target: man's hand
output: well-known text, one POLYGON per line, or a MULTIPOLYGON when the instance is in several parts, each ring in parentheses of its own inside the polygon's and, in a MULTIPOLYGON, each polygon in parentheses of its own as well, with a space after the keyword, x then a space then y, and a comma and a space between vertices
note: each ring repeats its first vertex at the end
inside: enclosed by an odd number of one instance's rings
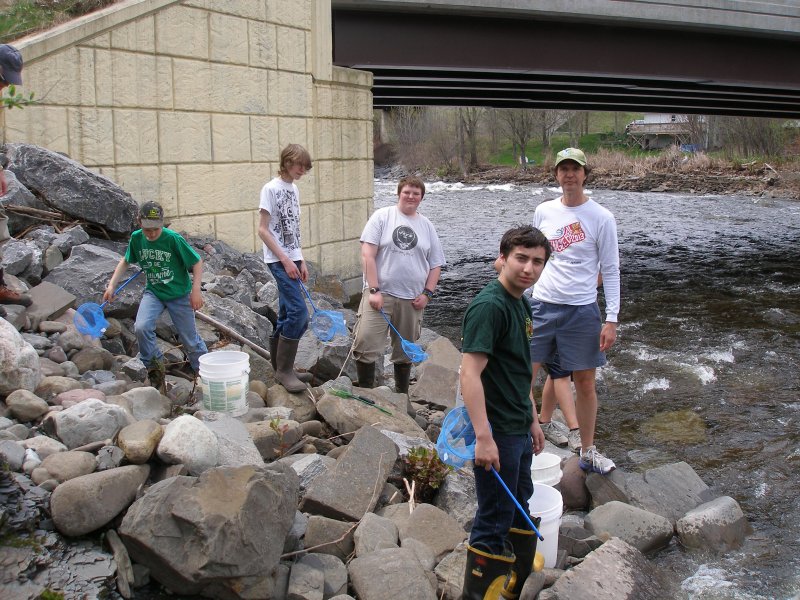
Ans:
POLYGON ((190 295, 190 304, 192 309, 196 311, 203 307, 204 302, 202 296, 201 290, 192 288, 190 295))
POLYGON ((605 322, 601 330, 600 339, 600 351, 604 352, 611 348, 616 341, 617 333, 617 322, 605 322))
POLYGON ((425 308, 431 299, 425 294, 420 294, 411 301, 412 307, 417 310, 421 310, 425 308))
POLYGON ((379 292, 374 293, 370 293, 368 300, 370 305, 374 310, 378 311, 382 309, 383 305, 383 295, 379 292))
POLYGON ((531 431, 533 450, 535 455, 539 455, 543 451, 545 444, 545 438, 542 430, 540 425, 537 421, 532 424, 530 430, 531 431))
POLYGON ((474 462, 476 466, 483 466, 487 472, 493 467, 498 471, 500 470, 499 451, 493 439, 490 434, 486 439, 477 438, 475 449, 475 457, 474 462))

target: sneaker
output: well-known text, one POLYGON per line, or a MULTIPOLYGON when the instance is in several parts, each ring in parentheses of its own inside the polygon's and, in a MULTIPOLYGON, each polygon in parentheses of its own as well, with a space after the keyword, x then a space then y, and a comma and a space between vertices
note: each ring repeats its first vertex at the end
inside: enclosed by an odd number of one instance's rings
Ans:
POLYGON ((589 471, 601 474, 606 474, 615 469, 615 465, 613 461, 607 458, 597 451, 595 446, 591 446, 581 451, 580 454, 579 465, 582 470, 589 472, 589 471))
POLYGON ((22 305, 27 307, 32 304, 32 299, 26 294, 21 294, 4 285, 0 287, 0 303, 5 304, 11 304, 22 305))
POLYGON ((579 453, 581 448, 582 442, 581 444, 580 429, 575 429, 569 431, 567 435, 568 441, 568 447, 572 452, 579 453))
POLYGON ((563 447, 568 445, 568 439, 557 422, 552 421, 540 423, 545 439, 556 446, 563 447))

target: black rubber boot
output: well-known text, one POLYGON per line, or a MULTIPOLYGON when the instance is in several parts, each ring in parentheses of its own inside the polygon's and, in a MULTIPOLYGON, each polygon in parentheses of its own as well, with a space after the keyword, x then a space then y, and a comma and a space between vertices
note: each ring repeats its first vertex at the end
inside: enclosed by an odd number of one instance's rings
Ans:
POLYGON ((374 362, 371 363, 367 363, 356 361, 356 365, 358 381, 358 387, 365 388, 375 388, 375 374, 376 366, 374 362))
POLYGON ((307 389, 306 384, 299 380, 295 374, 293 367, 295 358, 297 351, 299 340, 287 338, 281 335, 278 341, 276 361, 277 368, 275 374, 277 380, 285 389, 291 393, 301 392, 307 389))
POLYGON ((409 363, 396 363, 394 366, 395 390, 398 393, 408 393, 412 365, 409 363))
POLYGON ((467 557, 462 594, 462 600, 498 600, 504 598, 503 591, 509 586, 514 586, 516 582, 513 578, 512 566, 515 559, 513 555, 508 556, 496 555, 485 552, 472 546, 468 545, 467 557))
MULTIPOLYGON (((274 372, 277 372, 277 367, 276 358, 278 351, 278 336, 274 336, 270 338, 270 360, 274 372)), ((296 378, 305 383, 310 383, 314 376, 310 373, 294 371, 296 378)))
POLYGON ((165 381, 166 370, 166 366, 163 358, 158 359, 154 358, 149 363, 147 371, 148 378, 152 387, 158 390, 163 394, 166 395, 165 381))
MULTIPOLYGON (((538 539, 534 532, 530 530, 511 528, 508 534, 507 539, 513 547, 515 559, 512 569, 515 575, 514 580, 514 585, 506 588, 503 597, 513 599, 518 597, 530 573, 536 570, 534 564, 538 539)), ((538 529, 542 518, 531 518, 538 529)))

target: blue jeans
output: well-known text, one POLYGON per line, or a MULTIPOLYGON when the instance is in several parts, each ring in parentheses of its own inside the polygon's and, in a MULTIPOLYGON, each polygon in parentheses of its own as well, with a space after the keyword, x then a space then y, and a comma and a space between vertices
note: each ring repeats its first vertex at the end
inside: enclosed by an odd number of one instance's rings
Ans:
MULTIPOLYGON (((305 300, 299 281, 289 277, 281 262, 266 263, 275 280, 279 295, 279 305, 278 318, 273 335, 273 339, 281 335, 286 338, 293 339, 300 339, 308 327, 308 311, 306 307, 305 300)), ((296 266, 300 267, 300 261, 295 261, 296 266)))
MULTIPOLYGON (((503 553, 506 536, 511 527, 530 531, 529 526, 492 472, 476 466, 474 470, 478 506, 471 532, 469 543, 473 546, 480 544, 493 554, 498 555, 503 553)), ((505 435, 492 433, 499 452, 500 476, 522 506, 527 512, 529 499, 533 494, 533 485, 531 477, 531 467, 533 452, 531 435, 505 435)))
POLYGON ((135 323, 135 332, 138 342, 140 358, 146 366, 154 359, 162 359, 163 355, 156 344, 156 337, 155 328, 157 319, 166 308, 178 333, 179 338, 188 357, 192 368, 196 374, 199 370, 199 357, 208 351, 206 345, 197 332, 196 328, 194 311, 191 307, 188 295, 168 301, 163 301, 156 297, 154 293, 146 289, 139 306, 135 323))

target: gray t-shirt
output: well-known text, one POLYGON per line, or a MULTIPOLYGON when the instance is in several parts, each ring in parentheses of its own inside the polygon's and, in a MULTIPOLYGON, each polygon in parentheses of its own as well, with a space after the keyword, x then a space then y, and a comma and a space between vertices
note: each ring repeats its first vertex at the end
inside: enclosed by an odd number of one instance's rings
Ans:
POLYGON ((378 247, 376 260, 378 283, 381 291, 400 299, 413 299, 422 293, 429 273, 433 269, 446 264, 441 244, 432 223, 424 216, 418 213, 410 217, 405 215, 395 206, 380 208, 373 213, 363 231, 360 240, 378 247))
MULTIPOLYGON (((293 261, 303 260, 300 238, 300 213, 299 190, 295 184, 283 181, 280 177, 276 177, 266 184, 261 191, 259 208, 267 211, 270 215, 269 230, 285 254, 293 261)), ((280 262, 279 258, 270 251, 266 244, 263 244, 264 262, 269 263, 280 262)))

